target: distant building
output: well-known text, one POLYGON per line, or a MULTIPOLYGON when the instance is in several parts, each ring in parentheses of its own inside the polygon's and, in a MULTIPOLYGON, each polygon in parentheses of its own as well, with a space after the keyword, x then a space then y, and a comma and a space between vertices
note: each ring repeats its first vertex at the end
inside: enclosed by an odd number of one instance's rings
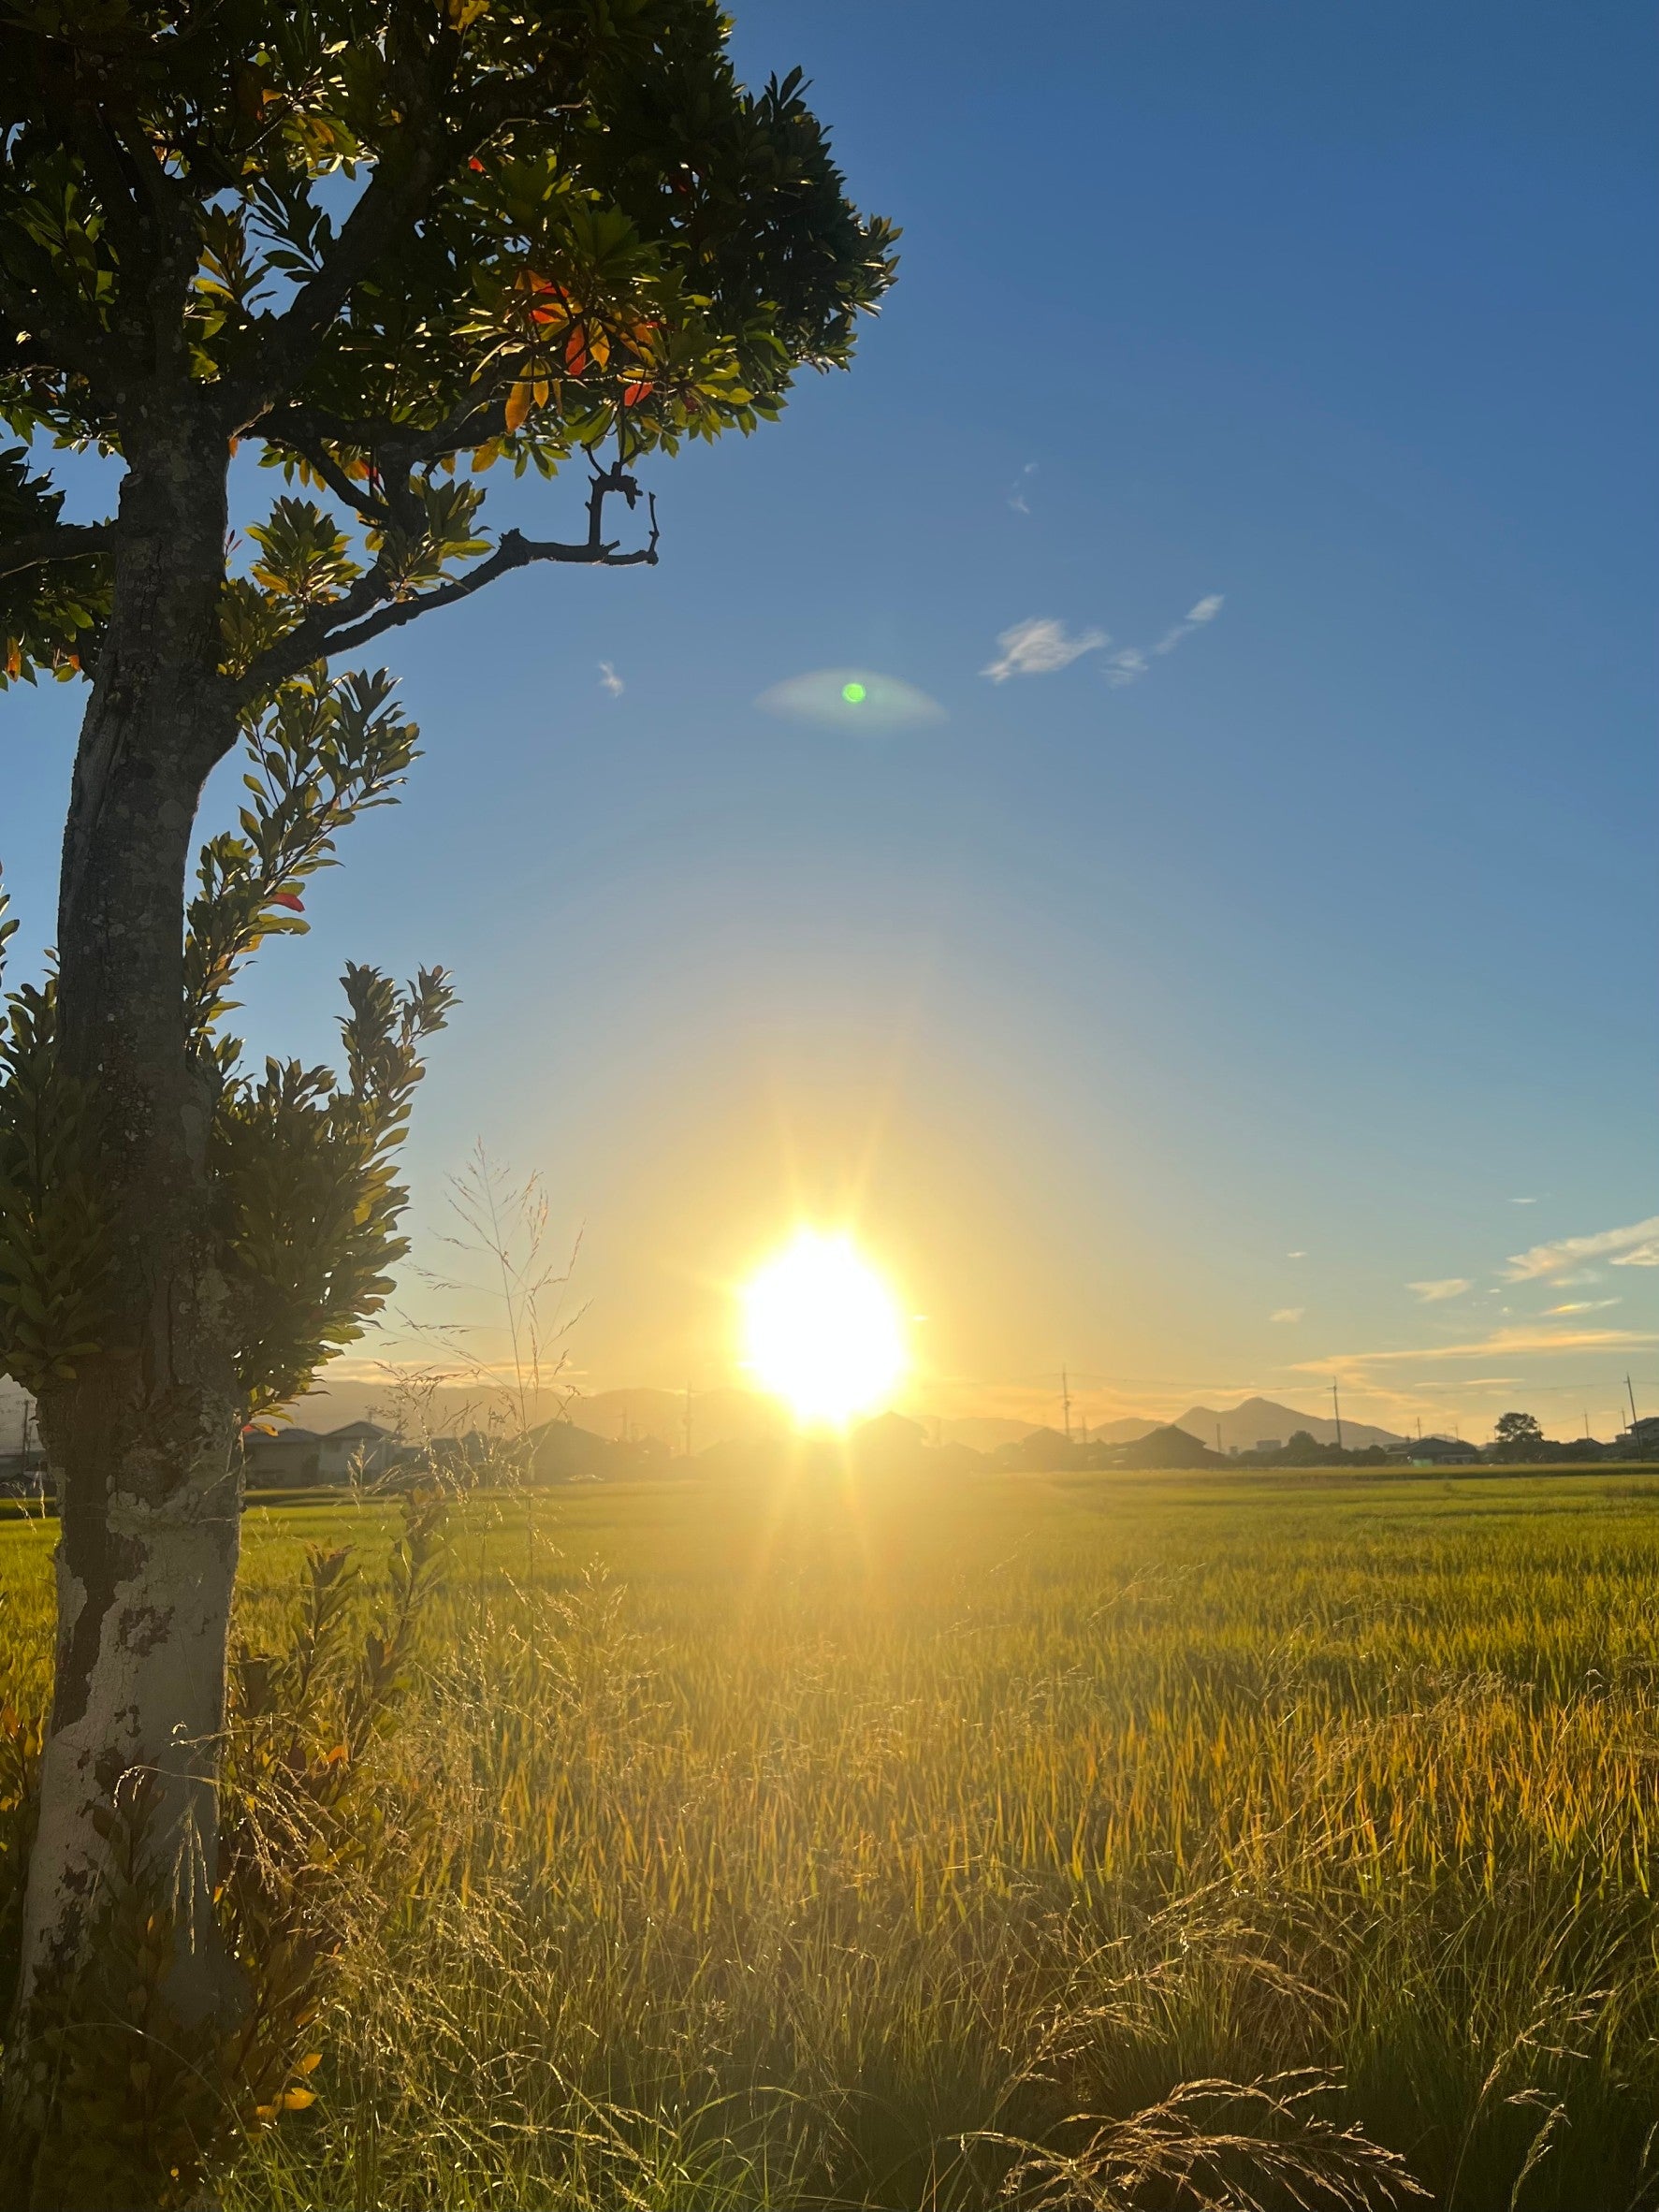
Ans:
POLYGON ((1477 1447, 1459 1439, 1437 1436, 1407 1440, 1390 1448, 1388 1456, 1392 1461, 1418 1466, 1447 1464, 1475 1464, 1480 1462, 1481 1455, 1477 1447))
POLYGON ((323 1433, 291 1425, 269 1433, 255 1426, 244 1432, 242 1442, 248 1482, 258 1487, 289 1488, 344 1482, 359 1471, 372 1477, 385 1472, 401 1451, 400 1440, 392 1432, 363 1419, 323 1433))
POLYGON ((1274 1438, 1258 1438, 1251 1448, 1258 1452, 1276 1452, 1283 1448, 1282 1439, 1274 1438))
POLYGON ((995 1458, 1002 1466, 1024 1471, 1053 1471, 1066 1468, 1070 1462, 1072 1449, 1070 1440, 1053 1428, 1042 1427, 1035 1430, 1020 1440, 1007 1443, 997 1448, 995 1458))

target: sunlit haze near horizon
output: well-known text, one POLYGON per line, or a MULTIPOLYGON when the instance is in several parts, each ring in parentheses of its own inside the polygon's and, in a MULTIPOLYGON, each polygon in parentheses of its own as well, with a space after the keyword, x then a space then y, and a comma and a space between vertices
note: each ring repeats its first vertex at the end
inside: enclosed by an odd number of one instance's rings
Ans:
MULTIPOLYGON (((736 48, 750 80, 800 63, 857 197, 904 226, 900 281, 850 375, 802 382, 784 421, 653 465, 662 563, 626 574, 531 571, 386 640, 425 751, 401 805, 370 817, 307 897, 313 933, 260 955, 240 1020, 255 1048, 321 1057, 345 958, 455 971, 462 1003, 417 1099, 408 1164, 416 1259, 441 1268, 444 1181, 479 1141, 522 1174, 539 1171, 560 1249, 579 1240, 569 1379, 700 1390, 748 1381, 742 1290, 808 1225, 845 1236, 895 1289, 910 1371, 870 1401, 1052 1421, 1068 1370, 1079 1413, 1168 1415, 1255 1393, 1404 1430, 1535 1411, 1551 1435, 1659 1410, 1659 1186, 1654 1167, 1658 770, 1652 747, 1659 21, 1628 0, 1509 6, 910 7, 740 0, 736 48)), ((80 692, 51 687, 7 700, 0 851, 24 929, 13 967, 50 940, 57 845, 80 692)), ((411 1271, 398 1315, 352 1363, 429 1360, 411 1323, 460 1317, 411 1271)), ((488 478, 490 525, 555 533, 581 496, 488 478)), ((236 517, 255 518, 277 480, 239 476, 236 517)), ((211 791, 202 833, 233 817, 239 769, 211 791)))

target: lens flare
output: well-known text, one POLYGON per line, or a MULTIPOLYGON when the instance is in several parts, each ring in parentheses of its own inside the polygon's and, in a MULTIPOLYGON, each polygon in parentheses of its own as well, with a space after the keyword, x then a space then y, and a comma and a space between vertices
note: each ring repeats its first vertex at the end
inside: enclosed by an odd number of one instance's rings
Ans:
POLYGON ((938 701, 903 680, 867 668, 844 667, 812 671, 787 679, 764 692, 755 703, 764 712, 827 728, 857 729, 866 735, 895 732, 944 720, 944 710, 938 701))
POLYGON ((908 1357, 899 1308, 883 1282, 845 1236, 801 1229, 785 1251, 762 1268, 742 1292, 745 1361, 760 1387, 786 1402, 799 1424, 838 1426, 883 1403, 907 1370, 908 1357))

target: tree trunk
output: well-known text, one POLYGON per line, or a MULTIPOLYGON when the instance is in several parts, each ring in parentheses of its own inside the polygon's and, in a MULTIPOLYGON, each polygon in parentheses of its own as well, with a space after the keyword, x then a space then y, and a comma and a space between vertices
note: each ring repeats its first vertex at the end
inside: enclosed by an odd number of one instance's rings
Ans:
POLYGON ((234 725, 215 695, 229 457, 184 402, 129 444, 111 623, 80 741, 64 850, 59 914, 61 1060, 67 1075, 89 1086, 95 1161, 112 1222, 113 1272, 103 1344, 72 1380, 42 1394, 41 1427, 58 1485, 62 1525, 56 1555, 58 1623, 54 1695, 25 1906, 19 2013, 71 1985, 97 1923, 100 1891, 110 1866, 110 1813, 140 1777, 148 1780, 140 1859, 146 1882, 178 1916, 167 2006, 183 2024, 199 2024, 231 2000, 211 1906, 216 1858, 215 1777, 223 1725, 227 1622, 238 1553, 240 1500, 232 1332, 210 1237, 207 1147, 211 1099, 187 1055, 182 999, 182 917, 194 820, 205 775, 234 739, 234 725))

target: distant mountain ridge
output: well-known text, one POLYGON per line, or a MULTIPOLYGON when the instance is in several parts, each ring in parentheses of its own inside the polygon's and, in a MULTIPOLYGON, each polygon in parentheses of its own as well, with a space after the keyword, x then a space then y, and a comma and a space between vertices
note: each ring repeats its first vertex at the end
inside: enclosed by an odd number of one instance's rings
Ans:
MULTIPOLYGON (((1128 1415, 1085 1425, 1089 1442, 1135 1443, 1164 1427, 1176 1426, 1213 1452, 1219 1426, 1222 1450, 1248 1450, 1266 1438, 1284 1443, 1299 1429, 1324 1444, 1335 1443, 1335 1422, 1255 1395, 1228 1410, 1195 1404, 1172 1422, 1128 1415)), ((559 1415, 602 1438, 621 1442, 655 1438, 677 1453, 685 1450, 688 1404, 686 1392, 645 1387, 597 1391, 550 1390, 528 1411, 532 1425, 559 1415)), ((772 1400, 742 1389, 721 1388, 691 1393, 689 1409, 693 1454, 717 1444, 756 1442, 785 1432, 788 1419, 772 1400)), ((333 1381, 289 1411, 302 1425, 329 1427, 368 1417, 410 1431, 410 1417, 386 1382, 333 1381)), ((917 1417, 930 1442, 964 1445, 984 1454, 1031 1434, 1042 1421, 975 1415, 943 1419, 917 1417)), ((507 1392, 451 1384, 432 1393, 425 1417, 435 1433, 485 1425, 490 1410, 510 1411, 507 1392)), ((1403 1440, 1385 1429, 1343 1419, 1344 1445, 1358 1448, 1403 1440)), ((1072 1433, 1081 1440, 1085 1424, 1077 1418, 1072 1433)))
MULTIPOLYGON (((1221 1450, 1249 1450, 1261 1441, 1273 1439, 1284 1445, 1298 1429, 1307 1432, 1318 1444, 1336 1444, 1338 1425, 1333 1419, 1312 1416, 1257 1395, 1226 1411, 1195 1404, 1172 1423, 1214 1451, 1219 1428, 1221 1450)), ((1340 1422, 1343 1447, 1356 1448, 1397 1444, 1404 1439, 1386 1429, 1345 1419, 1340 1422)))

